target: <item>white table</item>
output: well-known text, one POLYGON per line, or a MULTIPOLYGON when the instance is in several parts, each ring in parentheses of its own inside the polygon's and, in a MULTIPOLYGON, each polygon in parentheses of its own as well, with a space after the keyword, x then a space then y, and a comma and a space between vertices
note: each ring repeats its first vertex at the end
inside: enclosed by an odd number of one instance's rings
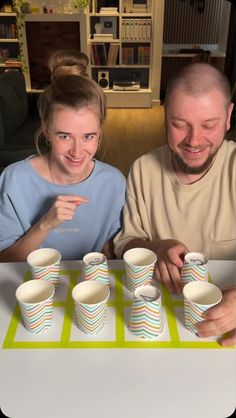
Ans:
MULTIPOLYGON (((25 330, 20 320, 14 321, 15 301, 15 289, 23 280, 29 278, 28 268, 25 263, 0 263, 0 407, 5 414, 12 418, 142 418, 147 417, 170 418, 223 418, 231 415, 235 407, 236 369, 236 353, 234 348, 220 348, 214 339, 200 340, 184 329, 182 316, 183 310, 181 297, 174 298, 175 311, 177 320, 164 312, 165 320, 165 331, 161 337, 153 342, 141 342, 130 335, 124 322, 129 314, 131 294, 126 290, 122 293, 117 291, 118 285, 112 290, 106 325, 100 336, 90 337, 81 334, 71 317, 73 313, 71 301, 66 308, 63 300, 71 293, 67 283, 73 285, 77 281, 80 262, 62 262, 61 284, 56 296, 52 328, 43 336, 33 336, 25 330), (168 324, 172 328, 171 321, 177 326, 178 334, 174 327, 170 330, 168 324)), ((235 282, 236 272, 236 262, 212 261, 208 265, 213 282, 221 287, 235 282)), ((109 264, 111 275, 122 276, 123 265, 121 261, 114 261, 109 264)), ((163 299, 170 300, 167 291, 163 299)), ((112 288, 115 281, 112 277, 112 288)))

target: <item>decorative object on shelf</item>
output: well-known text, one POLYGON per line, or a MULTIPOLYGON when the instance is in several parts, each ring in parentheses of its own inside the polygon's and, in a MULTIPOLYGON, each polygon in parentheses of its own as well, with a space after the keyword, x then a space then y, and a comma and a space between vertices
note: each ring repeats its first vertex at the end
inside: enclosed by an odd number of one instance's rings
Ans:
POLYGON ((18 33, 19 43, 19 47, 21 62, 21 66, 22 72, 28 73, 28 68, 23 58, 24 54, 23 53, 23 33, 25 26, 24 16, 23 9, 23 5, 26 3, 22 0, 12 0, 13 8, 13 9, 16 14, 16 20, 18 33))
POLYGON ((13 7, 11 2, 6 2, 6 3, 2 5, 0 10, 2 11, 0 12, 7 13, 12 13, 13 11, 13 7))
POLYGON ((90 2, 90 0, 72 0, 73 7, 81 10, 80 11, 80 12, 83 11, 84 8, 88 6, 89 6, 90 2))
POLYGON ((31 11, 30 4, 27 2, 23 2, 22 5, 22 11, 24 14, 31 13, 31 11))

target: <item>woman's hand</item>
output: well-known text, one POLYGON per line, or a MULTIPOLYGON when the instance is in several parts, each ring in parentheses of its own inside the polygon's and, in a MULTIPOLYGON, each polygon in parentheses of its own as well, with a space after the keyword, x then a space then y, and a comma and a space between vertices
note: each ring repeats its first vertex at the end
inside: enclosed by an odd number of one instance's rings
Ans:
POLYGON ((53 205, 47 213, 42 218, 39 223, 40 228, 45 231, 50 231, 48 230, 54 229, 61 224, 66 221, 72 220, 74 216, 77 207, 88 202, 88 199, 84 197, 75 195, 59 195, 56 199, 53 205))
POLYGON ((155 271, 157 279, 166 286, 169 292, 176 292, 181 293, 182 291, 183 285, 182 285, 180 269, 182 268, 185 254, 189 251, 185 245, 179 241, 171 239, 166 240, 158 241, 158 246, 156 251, 157 257, 157 261, 155 271))
POLYGON ((226 333, 230 333, 223 337, 221 341, 222 345, 236 345, 236 288, 229 288, 222 290, 223 295, 222 300, 218 305, 213 307, 206 311, 203 315, 204 321, 199 323, 197 326, 199 336, 201 337, 218 336, 226 333))

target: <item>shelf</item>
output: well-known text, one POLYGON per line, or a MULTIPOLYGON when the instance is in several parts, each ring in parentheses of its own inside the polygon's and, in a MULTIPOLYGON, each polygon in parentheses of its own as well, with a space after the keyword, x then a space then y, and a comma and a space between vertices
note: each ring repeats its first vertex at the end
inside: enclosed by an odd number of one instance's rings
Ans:
POLYGON ((0 41, 0 43, 19 43, 19 39, 17 38, 12 39, 6 38, 1 38, 0 41))
POLYGON ((2 13, 4 12, 0 13, 0 17, 16 17, 16 13, 12 12, 8 13, 2 13))

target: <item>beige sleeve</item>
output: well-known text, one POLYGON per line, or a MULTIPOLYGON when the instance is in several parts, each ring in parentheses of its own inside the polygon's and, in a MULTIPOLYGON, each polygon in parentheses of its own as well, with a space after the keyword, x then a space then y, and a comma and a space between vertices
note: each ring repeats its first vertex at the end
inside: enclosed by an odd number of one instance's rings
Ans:
POLYGON ((114 243, 115 253, 118 258, 122 258, 122 253, 124 248, 131 240, 139 238, 144 239, 149 239, 148 232, 146 232, 150 230, 145 201, 144 200, 144 185, 142 180, 141 171, 141 167, 140 162, 138 159, 133 165, 130 171, 127 182, 126 201, 123 211, 123 225, 121 230, 114 239, 114 243))

